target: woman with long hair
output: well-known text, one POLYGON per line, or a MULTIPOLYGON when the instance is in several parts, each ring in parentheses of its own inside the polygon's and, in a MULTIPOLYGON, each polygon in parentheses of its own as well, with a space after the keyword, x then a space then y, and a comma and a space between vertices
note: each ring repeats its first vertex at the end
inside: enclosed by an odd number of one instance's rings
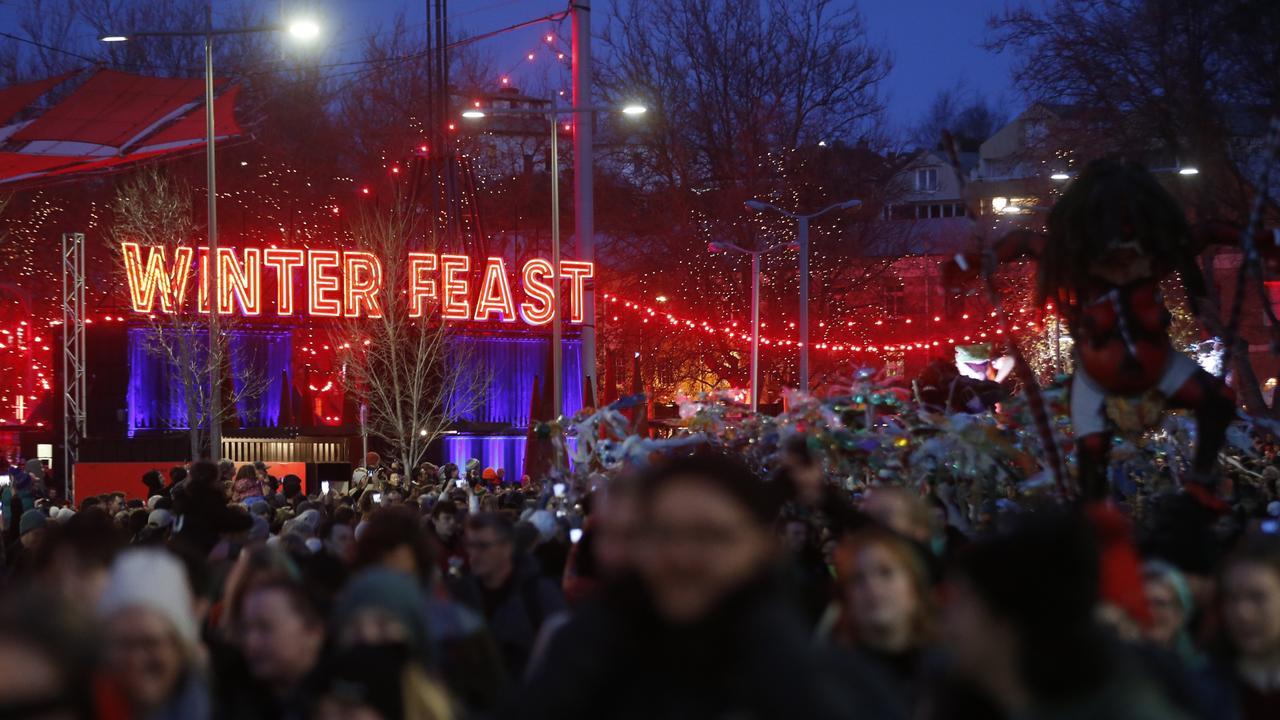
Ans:
POLYGON ((928 567, 921 548, 906 538, 884 527, 876 525, 855 532, 843 540, 835 551, 834 560, 838 583, 839 617, 832 636, 835 643, 851 650, 857 657, 881 672, 894 704, 908 714, 921 694, 922 671, 935 639, 936 616, 928 567))

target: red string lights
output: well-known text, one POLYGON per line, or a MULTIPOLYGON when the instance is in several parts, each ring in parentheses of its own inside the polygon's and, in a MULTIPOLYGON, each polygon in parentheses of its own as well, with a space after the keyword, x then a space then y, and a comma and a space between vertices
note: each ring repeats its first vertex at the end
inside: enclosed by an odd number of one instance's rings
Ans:
MULTIPOLYGON (((985 342, 1001 337, 1005 331, 983 324, 978 324, 965 328, 951 327, 949 332, 883 342, 864 340, 823 341, 812 343, 811 349, 839 353, 868 353, 872 354, 913 351, 934 351, 959 344, 985 342)), ((663 309, 645 305, 612 294, 604 293, 605 313, 614 321, 621 319, 617 313, 624 311, 639 317, 643 324, 660 324, 727 336, 736 341, 751 342, 750 325, 734 321, 727 324, 716 324, 679 317, 663 309)), ((763 347, 802 347, 799 341, 761 335, 760 342, 763 347)), ((1023 328, 1034 329, 1039 325, 1033 319, 1011 327, 1015 332, 1023 328)), ((932 316, 931 323, 943 323, 942 316, 932 316)), ((845 321, 845 327, 855 327, 855 321, 845 321)), ((874 326, 884 326, 884 320, 876 320, 874 326)), ((992 319, 989 313, 981 319, 988 322, 992 319)), ((795 322, 789 322, 789 330, 796 327, 795 322)), ((912 319, 904 319, 903 324, 912 324, 912 319)), ((826 321, 817 323, 819 327, 826 327, 826 321)), ((1018 314, 1026 314, 1029 309, 1023 308, 1018 314)), ((963 319, 969 319, 970 315, 965 313, 963 319)))

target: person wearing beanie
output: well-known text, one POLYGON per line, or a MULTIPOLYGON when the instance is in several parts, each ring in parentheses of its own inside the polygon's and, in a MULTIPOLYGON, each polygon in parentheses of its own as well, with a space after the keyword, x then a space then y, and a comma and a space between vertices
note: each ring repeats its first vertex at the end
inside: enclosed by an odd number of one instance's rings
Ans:
POLYGON ((37 555, 46 533, 48 518, 42 510, 30 509, 20 515, 17 538, 6 547, 4 561, 11 577, 23 577, 35 569, 37 555))
POLYGON ((385 567, 374 566, 362 571, 353 578, 336 600, 331 615, 331 636, 339 648, 365 644, 388 643, 390 638, 399 638, 414 658, 425 664, 432 661, 432 642, 426 610, 428 602, 419 580, 405 573, 385 567))
POLYGON ((1145 639, 1157 647, 1174 654, 1189 669, 1200 669, 1206 665, 1206 658, 1197 648, 1191 636, 1190 624, 1196 610, 1194 599, 1186 577, 1178 568, 1162 560, 1150 560, 1143 564, 1142 569, 1145 595, 1148 603, 1151 620, 1144 634, 1145 639))
POLYGON ((306 509, 283 524, 282 534, 296 534, 304 541, 314 537, 322 518, 320 512, 315 509, 306 509))
POLYGON ((204 720, 211 716, 211 704, 204 669, 204 651, 194 610, 194 598, 183 564, 169 552, 155 548, 134 548, 121 553, 112 564, 105 588, 97 603, 96 614, 104 629, 103 648, 104 672, 132 707, 133 717, 155 720, 204 720))
POLYGON ((39 459, 33 458, 27 460, 24 466, 24 471, 29 477, 32 483, 33 491, 39 496, 44 496, 46 492, 46 479, 44 467, 42 463, 39 459))
POLYGON ((32 547, 39 542, 40 537, 46 527, 48 518, 42 510, 32 509, 23 513, 20 519, 19 528, 19 534, 25 547, 32 547))
POLYGON ((151 511, 148 517, 147 525, 150 527, 167 528, 171 526, 173 522, 173 516, 169 511, 161 509, 151 511))

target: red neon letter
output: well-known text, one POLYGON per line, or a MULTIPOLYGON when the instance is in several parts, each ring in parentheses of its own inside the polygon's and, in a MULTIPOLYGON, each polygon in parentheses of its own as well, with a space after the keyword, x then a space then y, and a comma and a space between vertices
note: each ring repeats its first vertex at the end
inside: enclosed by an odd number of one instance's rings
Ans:
POLYGON ((219 291, 218 312, 222 315, 230 315, 233 311, 233 296, 237 300, 244 315, 251 316, 259 315, 261 310, 261 285, 260 280, 261 258, 261 250, 257 248, 247 248, 243 250, 244 264, 237 261, 234 248, 218 248, 219 291))
POLYGON ((263 256, 263 262, 267 265, 275 267, 277 275, 277 316, 289 316, 293 314, 293 269, 305 265, 305 255, 301 249, 285 249, 271 248, 265 250, 263 256))
POLYGON ((497 312, 502 322, 515 322, 517 318, 503 258, 499 257, 489 257, 487 261, 481 288, 474 315, 474 321, 488 321, 490 313, 497 312))
POLYGON ((555 313, 553 287, 548 282, 555 274, 550 262, 544 259, 534 258, 526 262, 522 270, 522 278, 525 295, 541 303, 521 302, 520 313, 524 321, 531 326, 545 325, 553 319, 555 313))
POLYGON ((158 290, 161 309, 163 313, 174 313, 185 300, 193 253, 190 247, 175 247, 173 267, 166 271, 164 247, 148 246, 148 255, 145 264, 141 261, 141 249, 138 244, 127 242, 121 245, 132 307, 135 312, 150 313, 154 305, 156 295, 158 290))
POLYGON ((465 274, 470 268, 470 258, 466 256, 440 255, 440 264, 442 279, 442 315, 445 319, 462 320, 470 320, 469 281, 465 274))
POLYGON ((593 277, 593 263, 578 261, 561 261, 561 278, 567 278, 571 281, 569 290, 570 304, 570 322, 579 324, 584 322, 584 309, 585 281, 593 277))
POLYGON ((379 259, 371 253, 360 251, 343 251, 344 269, 344 314, 351 318, 359 317, 361 305, 365 308, 367 316, 371 318, 381 318, 382 314, 377 295, 382 286, 382 269, 379 259))
POLYGON ((199 248, 199 273, 200 281, 198 287, 198 302, 197 304, 199 313, 208 314, 210 310, 209 294, 211 285, 209 271, 208 252, 208 248, 199 248))
POLYGON ((412 252, 408 254, 408 270, 410 317, 420 317, 424 311, 424 300, 429 299, 435 301, 438 297, 437 283, 429 274, 437 270, 437 256, 433 253, 412 252))
POLYGON ((339 252, 335 250, 308 250, 308 266, 309 312, 314 316, 337 317, 341 315, 342 307, 341 298, 338 294, 341 286, 339 276, 327 272, 339 269, 339 252))

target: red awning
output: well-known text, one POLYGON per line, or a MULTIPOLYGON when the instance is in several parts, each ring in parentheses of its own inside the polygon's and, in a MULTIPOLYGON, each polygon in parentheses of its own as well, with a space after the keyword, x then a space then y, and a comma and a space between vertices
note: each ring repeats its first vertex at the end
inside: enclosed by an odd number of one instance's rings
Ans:
POLYGON ((30 105, 41 96, 69 77, 73 73, 65 73, 55 77, 11 86, 0 90, 0 125, 4 124, 30 105))
MULTIPOLYGON (((98 70, 69 96, 25 125, 11 125, 17 130, 5 141, 23 152, 0 153, 0 184, 14 183, 28 184, 85 173, 114 170, 132 163, 169 155, 204 144, 205 132, 202 79, 149 78, 108 70, 98 70)), ((15 107, 14 114, 69 76, 0 89, 0 115, 6 107, 15 107)), ((234 117, 239 88, 234 85, 214 101, 215 134, 220 140, 243 132, 234 117)))
POLYGON ((137 152, 122 156, 115 156, 104 158, 84 158, 85 162, 71 166, 59 168, 50 171, 45 175, 52 176, 60 176, 75 173, 75 174, 98 171, 113 170, 123 165, 143 161, 167 154, 172 151, 166 150, 157 150, 146 152, 137 152))
POLYGON ((147 130, 202 99, 204 82, 200 79, 151 78, 101 68, 66 99, 14 134, 11 140, 19 142, 45 141, 96 144, 119 148, 136 139, 147 130))
POLYGON ((29 175, 42 174, 83 163, 87 159, 81 156, 45 156, 6 152, 0 152, 0 182, 16 180, 29 175))
MULTIPOLYGON (((198 144, 203 144, 206 138, 206 120, 204 107, 202 102, 199 107, 159 132, 143 139, 138 150, 145 151, 170 148, 177 149, 198 144)), ((236 121, 234 112, 240 89, 239 84, 232 87, 214 100, 215 139, 239 134, 242 130, 236 121)))

